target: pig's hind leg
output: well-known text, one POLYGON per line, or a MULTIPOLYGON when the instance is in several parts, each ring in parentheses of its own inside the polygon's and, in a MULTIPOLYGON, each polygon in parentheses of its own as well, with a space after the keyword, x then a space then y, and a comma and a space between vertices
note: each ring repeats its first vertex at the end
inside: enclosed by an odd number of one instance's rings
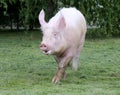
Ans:
POLYGON ((74 56, 72 60, 73 61, 72 64, 72 68, 73 70, 77 70, 78 66, 79 55, 78 51, 74 56))
POLYGON ((86 38, 83 37, 79 45, 78 49, 77 49, 75 54, 72 60, 72 68, 73 70, 77 70, 78 68, 78 63, 81 50, 84 44, 84 39, 86 38))

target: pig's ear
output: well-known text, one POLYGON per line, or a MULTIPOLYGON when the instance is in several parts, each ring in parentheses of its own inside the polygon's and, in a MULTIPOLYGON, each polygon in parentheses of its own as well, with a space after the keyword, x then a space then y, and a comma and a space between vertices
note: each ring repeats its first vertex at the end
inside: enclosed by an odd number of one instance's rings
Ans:
POLYGON ((45 14, 43 8, 39 14, 39 21, 42 27, 46 24, 45 18, 45 14))
POLYGON ((66 24, 64 16, 61 14, 60 13, 60 17, 58 21, 58 29, 63 30, 66 26, 66 24))

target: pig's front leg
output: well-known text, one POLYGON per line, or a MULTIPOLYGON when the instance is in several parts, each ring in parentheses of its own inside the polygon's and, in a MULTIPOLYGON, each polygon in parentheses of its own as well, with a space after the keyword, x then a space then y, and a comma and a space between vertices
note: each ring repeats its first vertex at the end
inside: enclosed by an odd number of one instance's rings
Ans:
POLYGON ((53 83, 57 83, 61 81, 60 80, 66 76, 65 70, 70 61, 71 61, 72 57, 73 56, 68 55, 70 56, 66 56, 62 58, 60 58, 60 60, 58 64, 58 69, 55 75, 52 80, 53 83))

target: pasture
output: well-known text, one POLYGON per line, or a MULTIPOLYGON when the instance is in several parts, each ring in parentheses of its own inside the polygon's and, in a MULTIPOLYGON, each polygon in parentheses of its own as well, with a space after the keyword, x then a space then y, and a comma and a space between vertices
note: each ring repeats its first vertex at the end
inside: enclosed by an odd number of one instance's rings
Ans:
POLYGON ((51 83, 52 77, 53 77, 56 70, 57 65, 55 61, 52 56, 47 56, 41 53, 39 49, 39 44, 41 39, 41 35, 40 32, 35 31, 29 32, 31 33, 21 32, 12 32, 2 31, 4 32, 0 32, 0 95, 120 95, 120 38, 98 39, 86 39, 84 47, 82 50, 79 62, 79 66, 78 71, 72 71, 70 65, 67 69, 67 77, 66 79, 61 81, 59 84, 55 84, 51 83))

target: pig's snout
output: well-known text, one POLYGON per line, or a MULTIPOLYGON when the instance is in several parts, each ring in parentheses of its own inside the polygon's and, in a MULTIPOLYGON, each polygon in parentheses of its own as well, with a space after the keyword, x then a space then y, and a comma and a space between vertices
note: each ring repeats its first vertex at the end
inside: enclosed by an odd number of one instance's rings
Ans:
POLYGON ((43 43, 40 45, 40 49, 45 53, 47 53, 48 52, 48 48, 46 44, 43 43))
POLYGON ((45 48, 48 47, 44 44, 41 44, 40 47, 41 48, 45 48))
POLYGON ((43 43, 40 45, 40 49, 43 50, 43 51, 48 49, 47 45, 43 43))

